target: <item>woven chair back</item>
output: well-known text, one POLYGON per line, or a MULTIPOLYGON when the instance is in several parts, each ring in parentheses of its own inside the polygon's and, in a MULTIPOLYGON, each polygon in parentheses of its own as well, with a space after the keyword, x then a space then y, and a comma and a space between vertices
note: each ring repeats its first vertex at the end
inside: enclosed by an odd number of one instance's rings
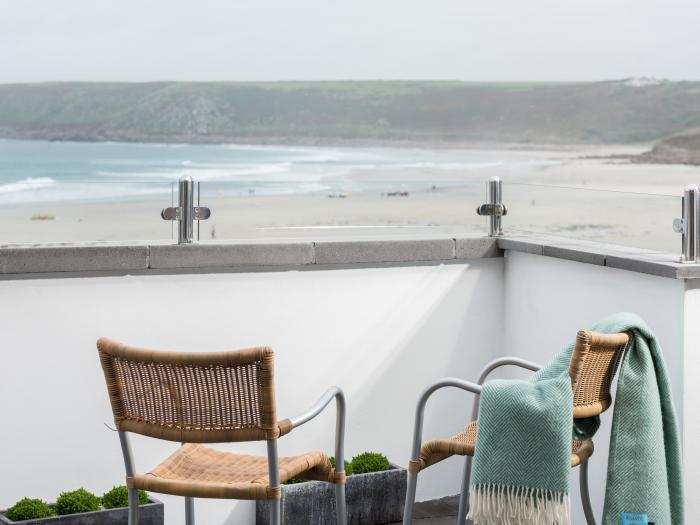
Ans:
POLYGON ((103 338, 96 342, 106 381, 116 426, 121 430, 172 441, 196 443, 208 443, 276 439, 280 432, 276 422, 274 388, 274 355, 270 348, 265 347, 223 352, 163 352, 131 347, 103 338))
POLYGON ((605 411, 612 404, 611 388, 615 374, 629 340, 628 333, 602 334, 583 330, 578 332, 570 363, 569 372, 572 382, 574 398, 574 418, 583 418, 598 415, 605 411))

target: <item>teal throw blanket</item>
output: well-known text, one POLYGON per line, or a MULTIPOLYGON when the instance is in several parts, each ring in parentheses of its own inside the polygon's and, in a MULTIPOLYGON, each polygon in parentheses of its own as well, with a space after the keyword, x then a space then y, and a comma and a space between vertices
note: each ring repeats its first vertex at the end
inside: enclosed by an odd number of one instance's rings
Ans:
MULTIPOLYGON (((599 418, 577 419, 572 423, 572 392, 568 369, 574 345, 570 344, 528 381, 496 380, 485 383, 480 400, 477 440, 471 481, 469 518, 477 525, 496 525, 525 524, 564 525, 570 523, 569 483, 572 438, 582 440, 592 438, 599 425, 599 418)), ((603 520, 603 525, 619 525, 621 513, 643 513, 657 525, 683 525, 683 505, 680 440, 668 373, 656 338, 643 320, 634 314, 620 312, 591 327, 592 331, 607 333, 628 332, 631 336, 620 367, 614 406, 603 520)))

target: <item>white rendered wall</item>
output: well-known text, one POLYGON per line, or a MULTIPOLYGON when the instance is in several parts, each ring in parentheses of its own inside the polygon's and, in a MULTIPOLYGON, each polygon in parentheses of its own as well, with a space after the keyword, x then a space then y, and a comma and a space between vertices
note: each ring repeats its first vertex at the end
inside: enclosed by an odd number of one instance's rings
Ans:
MULTIPOLYGON (((677 412, 683 421, 684 285, 682 281, 564 260, 516 252, 506 252, 504 298, 504 354, 521 356, 543 363, 574 339, 577 331, 588 327, 610 314, 622 311, 630 311, 641 315, 655 333, 662 347, 671 378, 677 412)), ((612 411, 602 415, 602 426, 595 439, 595 452, 590 464, 591 482, 591 497, 599 520, 602 512, 610 428, 612 411)), ((578 490, 578 471, 572 480, 572 506, 575 525, 586 524, 581 512, 578 490)), ((700 290, 696 290, 694 303, 696 314, 700 314, 700 290)), ((700 484, 687 483, 686 489, 687 496, 700 484)), ((695 422, 697 432, 685 435, 698 436, 697 417, 684 418, 695 422)), ((695 359, 696 375, 700 370, 700 360, 695 359)), ((689 458, 685 457, 685 471, 689 472, 689 458)), ((694 399, 700 400, 696 386, 694 399)), ((694 322, 697 330, 697 321, 688 320, 687 325, 694 322)), ((686 401, 686 406, 696 408, 686 401)), ((689 504, 693 498, 687 497, 689 504)))
POLYGON ((692 445, 700 433, 700 411, 698 407, 700 403, 700 283, 689 281, 686 286, 685 299, 685 338, 684 381, 683 385, 685 405, 687 409, 683 424, 683 434, 685 438, 685 442, 691 445, 684 448, 684 470, 686 493, 686 503, 685 514, 688 523, 694 522, 694 516, 700 516, 700 448, 692 445))
MULTIPOLYGON (((367 450, 384 451, 393 462, 405 465, 409 455, 414 406, 420 391, 431 381, 449 374, 474 379, 482 365, 500 353, 503 259, 487 259, 468 265, 266 273, 111 277, 0 281, 0 425, 0 508, 24 496, 54 499, 58 492, 83 486, 98 493, 123 482, 124 473, 116 435, 102 426, 112 418, 94 342, 103 335, 135 345, 176 350, 214 350, 270 344, 276 351, 279 419, 301 413, 332 383, 344 388, 348 398, 347 455, 367 450)), ((471 397, 460 391, 443 391, 428 405, 425 438, 448 436, 462 428, 471 409, 471 397)), ((279 441, 281 455, 319 448, 332 453, 334 412, 330 410, 322 417, 279 441)), ((196 509, 199 523, 253 523, 251 503, 198 499, 196 509)), ((452 459, 425 472, 418 484, 421 499, 458 492, 461 461, 452 459)), ((148 470, 177 445, 139 437, 133 441, 138 471, 148 470)), ((181 499, 166 497, 166 524, 183 523, 181 499)), ((264 454, 264 443, 223 448, 264 454)))

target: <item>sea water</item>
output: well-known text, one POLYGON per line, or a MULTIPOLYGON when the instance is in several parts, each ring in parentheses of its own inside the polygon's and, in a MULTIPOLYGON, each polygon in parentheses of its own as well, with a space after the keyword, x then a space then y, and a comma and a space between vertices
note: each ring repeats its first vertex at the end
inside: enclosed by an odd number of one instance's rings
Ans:
POLYGON ((330 196, 362 191, 408 191, 436 186, 453 186, 486 181, 489 169, 511 163, 514 167, 530 164, 545 165, 554 161, 529 155, 504 158, 502 153, 481 151, 380 148, 348 148, 235 145, 214 145, 64 142, 0 140, 0 204, 7 205, 40 202, 83 201, 119 201, 137 199, 171 198, 179 177, 192 176, 210 191, 233 196, 290 194, 327 192, 330 196))

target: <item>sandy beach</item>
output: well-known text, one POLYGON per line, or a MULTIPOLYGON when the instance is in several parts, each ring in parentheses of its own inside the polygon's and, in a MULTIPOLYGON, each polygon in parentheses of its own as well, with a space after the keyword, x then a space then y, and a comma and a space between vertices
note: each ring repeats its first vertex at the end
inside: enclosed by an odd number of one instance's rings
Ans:
MULTIPOLYGON (((504 179, 504 199, 510 210, 504 221, 506 231, 528 231, 543 232, 674 252, 679 250, 680 236, 672 231, 671 221, 680 214, 680 196, 685 185, 700 180, 700 168, 680 165, 644 165, 599 158, 614 154, 627 154, 643 151, 644 147, 617 147, 585 148, 573 147, 548 150, 491 150, 483 152, 485 158, 544 158, 553 160, 551 164, 490 166, 481 170, 412 170, 408 173, 395 170, 380 173, 361 171, 346 174, 346 178, 371 182, 365 191, 330 195, 321 191, 308 194, 234 197, 208 190, 203 182, 201 204, 212 208, 212 218, 200 224, 200 239, 206 240, 322 238, 355 236, 404 235, 485 231, 486 220, 474 214, 476 206, 485 200, 485 180, 496 175, 504 179), (408 196, 387 196, 410 181, 411 189, 408 196), (365 179, 371 176, 376 183, 365 179)), ((51 242, 172 240, 174 226, 160 218, 160 210, 171 204, 169 197, 106 203, 75 202, 4 205, 0 210, 0 240, 2 244, 51 242)))

